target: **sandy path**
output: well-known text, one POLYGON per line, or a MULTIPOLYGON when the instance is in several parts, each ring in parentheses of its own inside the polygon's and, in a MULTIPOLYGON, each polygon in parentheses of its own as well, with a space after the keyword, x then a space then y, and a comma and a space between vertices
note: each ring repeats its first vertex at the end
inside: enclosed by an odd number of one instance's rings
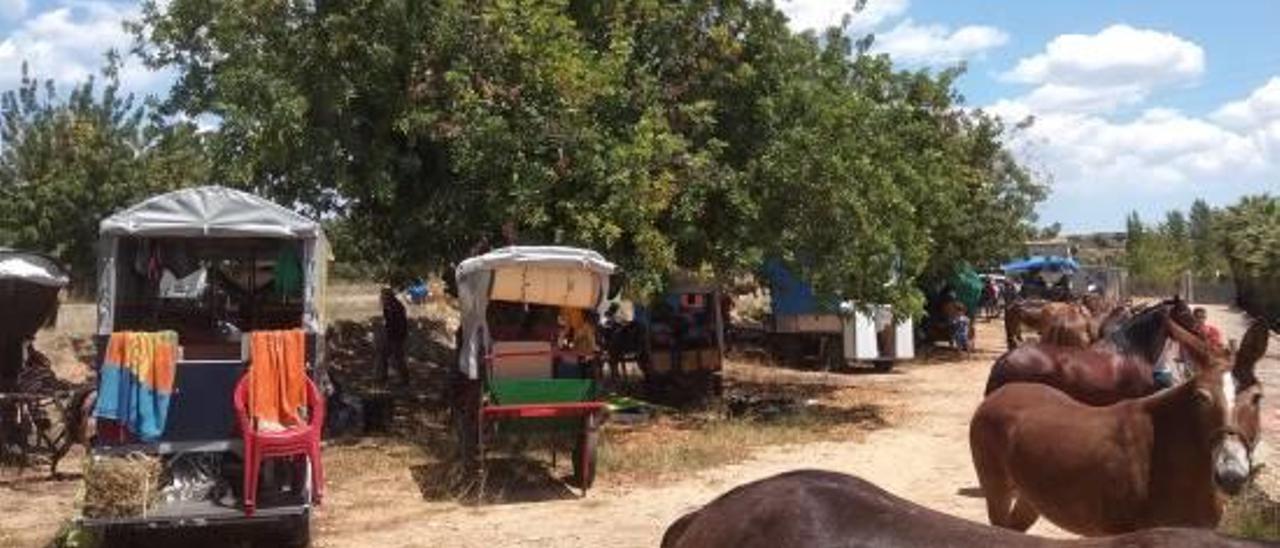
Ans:
MULTIPOLYGON (((678 517, 739 484, 796 468, 821 468, 861 475, 894 493, 930 507, 975 521, 986 522, 983 499, 960 494, 976 488, 967 442, 967 425, 972 412, 979 401, 987 370, 997 353, 982 351, 966 362, 901 368, 901 375, 855 377, 860 382, 891 383, 901 390, 906 417, 901 424, 870 433, 862 442, 833 443, 829 442, 765 449, 749 461, 700 473, 688 479, 662 487, 622 490, 606 488, 592 491, 587 499, 484 506, 479 508, 461 508, 453 504, 415 502, 361 511, 358 527, 335 523, 322 526, 315 538, 320 546, 562 547, 577 546, 656 547, 666 526, 678 517)), ((994 350, 1000 329, 985 323, 980 338, 985 347, 994 350)), ((1035 533, 1057 536, 1065 534, 1043 521, 1032 528, 1035 533)), ((351 514, 336 521, 353 523, 351 514)), ((388 500, 401 498, 389 492, 388 500)))

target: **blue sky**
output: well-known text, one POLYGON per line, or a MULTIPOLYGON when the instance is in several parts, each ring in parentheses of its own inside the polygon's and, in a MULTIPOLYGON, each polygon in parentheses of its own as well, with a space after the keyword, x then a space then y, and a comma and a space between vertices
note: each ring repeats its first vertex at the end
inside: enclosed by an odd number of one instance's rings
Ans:
MULTIPOLYGON (((1250 193, 1280 193, 1280 31, 1280 1, 1252 0, 1213 3, 1183 0, 1158 2, 1107 1, 869 0, 867 8, 852 18, 851 33, 875 33, 876 48, 908 66, 937 68, 964 61, 970 69, 959 85, 969 107, 987 110, 1014 122, 1034 115, 1035 123, 1025 131, 1011 132, 1007 142, 1025 163, 1052 183, 1052 195, 1039 209, 1042 223, 1061 222, 1068 231, 1120 229, 1127 211, 1136 210, 1151 221, 1173 208, 1185 208, 1197 197, 1222 205, 1250 193)), ((95 72, 107 47, 127 50, 130 40, 119 24, 138 13, 138 2, 109 0, 0 0, 0 90, 14 87, 22 59, 29 59, 36 73, 67 85, 95 72)), ((856 0, 774 0, 799 30, 837 24, 856 0)), ((168 74, 150 72, 131 59, 121 75, 128 89, 163 95, 173 78, 168 74)))

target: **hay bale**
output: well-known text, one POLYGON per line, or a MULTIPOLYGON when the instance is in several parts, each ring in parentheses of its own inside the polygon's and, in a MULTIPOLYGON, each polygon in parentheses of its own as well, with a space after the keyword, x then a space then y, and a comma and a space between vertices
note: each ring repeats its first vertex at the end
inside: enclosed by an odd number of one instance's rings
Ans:
POLYGON ((133 453, 126 456, 114 457, 95 457, 87 459, 83 477, 83 495, 82 514, 89 518, 120 518, 145 516, 158 499, 160 478, 162 466, 160 460, 156 457, 140 453, 133 453))

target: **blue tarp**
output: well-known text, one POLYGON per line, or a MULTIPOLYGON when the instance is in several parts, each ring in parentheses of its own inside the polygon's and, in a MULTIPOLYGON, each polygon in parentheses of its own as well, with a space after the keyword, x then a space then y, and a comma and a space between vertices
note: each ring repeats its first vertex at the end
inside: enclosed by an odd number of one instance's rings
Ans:
POLYGON ((1079 269, 1079 264, 1073 259, 1068 257, 1054 256, 1033 256, 1028 258, 1004 264, 1001 268, 1007 273, 1026 272, 1040 270, 1058 270, 1075 271, 1079 269))
POLYGON ((814 293, 812 287, 788 270, 780 260, 772 259, 765 261, 763 273, 770 283, 771 312, 775 316, 806 314, 833 313, 837 310, 838 299, 833 298, 819 299, 814 293))

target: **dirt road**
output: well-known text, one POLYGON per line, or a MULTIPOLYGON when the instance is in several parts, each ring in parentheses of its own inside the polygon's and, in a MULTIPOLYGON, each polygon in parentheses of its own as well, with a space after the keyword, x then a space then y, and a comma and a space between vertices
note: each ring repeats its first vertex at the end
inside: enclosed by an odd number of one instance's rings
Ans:
MULTIPOLYGON (((984 323, 978 337, 986 350, 963 362, 905 367, 897 374, 856 376, 858 382, 891 383, 902 393, 905 416, 899 424, 874 432, 860 442, 824 443, 767 448, 746 462, 699 473, 683 481, 659 487, 621 490, 606 488, 592 491, 587 498, 485 506, 471 508, 449 503, 425 503, 416 489, 388 481, 384 504, 371 508, 353 508, 336 489, 329 510, 321 509, 315 540, 321 546, 555 547, 585 546, 656 547, 666 526, 682 514, 697 507, 734 486, 796 468, 820 468, 860 475, 896 494, 938 510, 985 523, 984 501, 974 495, 976 484, 968 450, 967 427, 973 409, 979 402, 987 371, 999 347, 1000 328, 984 323)), ((1043 521, 1032 529, 1037 534, 1059 536, 1065 534, 1043 521)))

